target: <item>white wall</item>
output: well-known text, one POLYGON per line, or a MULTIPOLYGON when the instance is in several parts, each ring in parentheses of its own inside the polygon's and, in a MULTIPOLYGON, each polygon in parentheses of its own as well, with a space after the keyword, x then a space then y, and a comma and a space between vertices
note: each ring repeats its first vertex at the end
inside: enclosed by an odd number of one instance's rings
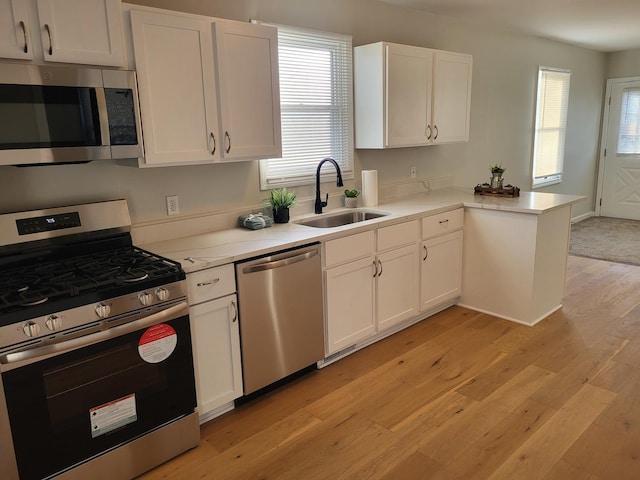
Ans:
MULTIPOLYGON (((474 60, 470 142, 463 144, 375 151, 356 150, 356 169, 378 169, 382 184, 409 179, 409 165, 417 165, 419 177, 453 175, 455 185, 470 187, 487 180, 489 163, 501 163, 507 168, 506 181, 529 191, 536 76, 538 65, 570 68, 572 72, 565 168, 567 174, 564 183, 541 190, 589 196, 587 201, 574 206, 574 216, 593 210, 596 161, 606 64, 606 54, 541 39, 485 30, 450 19, 367 0, 154 0, 133 0, 134 3, 244 21, 254 18, 266 21, 353 35, 354 45, 383 40, 473 54, 474 60)), ((166 218, 164 196, 178 194, 182 215, 226 210, 245 205, 258 205, 267 195, 259 190, 257 162, 221 165, 138 169, 132 161, 105 161, 79 165, 26 168, 0 167, 0 212, 111 198, 127 198, 135 223, 166 218)), ((297 188, 300 197, 312 196, 312 187, 297 188)), ((334 184, 326 184, 322 191, 338 192, 334 184)))

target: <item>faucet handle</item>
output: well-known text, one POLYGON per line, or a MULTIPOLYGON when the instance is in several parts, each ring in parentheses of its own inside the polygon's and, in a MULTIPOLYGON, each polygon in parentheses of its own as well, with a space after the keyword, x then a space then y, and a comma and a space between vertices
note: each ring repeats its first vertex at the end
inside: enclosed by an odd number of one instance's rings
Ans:
POLYGON ((326 200, 321 202, 322 207, 326 207, 328 203, 328 198, 329 194, 327 192, 325 199, 326 200))

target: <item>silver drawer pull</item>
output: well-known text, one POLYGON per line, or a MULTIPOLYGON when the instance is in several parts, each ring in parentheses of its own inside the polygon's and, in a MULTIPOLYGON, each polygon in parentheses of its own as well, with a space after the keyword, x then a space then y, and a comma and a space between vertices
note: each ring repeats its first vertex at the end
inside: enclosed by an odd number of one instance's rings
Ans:
POLYGON ((444 220, 440 221, 439 220, 439 224, 444 224, 449 222, 449 219, 444 220))
POLYGON ((197 283, 198 288, 199 287, 213 285, 217 284, 220 280, 220 278, 216 278, 214 279, 209 281, 201 282, 197 283))

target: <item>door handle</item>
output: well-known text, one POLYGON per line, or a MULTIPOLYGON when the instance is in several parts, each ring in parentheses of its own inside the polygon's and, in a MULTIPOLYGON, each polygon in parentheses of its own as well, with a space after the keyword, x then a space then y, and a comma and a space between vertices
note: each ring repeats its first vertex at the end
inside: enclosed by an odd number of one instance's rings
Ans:
POLYGON ((225 138, 227 142, 227 146, 226 150, 225 150, 227 154, 230 152, 231 146, 231 139, 229 134, 228 131, 225 131, 225 138))
POLYGON ((234 323, 237 321, 238 317, 238 311, 237 306, 235 300, 232 300, 231 302, 231 306, 233 310, 233 315, 231 320, 233 324, 234 323))
POLYGON ((318 250, 312 250, 298 255, 297 255, 278 260, 257 264, 249 266, 243 268, 242 273, 253 273, 261 271, 270 270, 286 266, 300 262, 311 258, 318 255, 318 250))
POLYGON ((19 24, 23 32, 24 42, 23 52, 26 53, 28 53, 28 46, 27 37, 26 26, 24 22, 25 21, 20 21, 19 24))
POLYGON ((44 28, 48 35, 49 43, 48 54, 51 56, 53 52, 52 51, 52 37, 50 28, 48 24, 44 24, 44 28))
POLYGON ((426 245, 423 245, 424 252, 425 254, 423 258, 423 262, 424 260, 425 262, 428 257, 428 250, 426 245))

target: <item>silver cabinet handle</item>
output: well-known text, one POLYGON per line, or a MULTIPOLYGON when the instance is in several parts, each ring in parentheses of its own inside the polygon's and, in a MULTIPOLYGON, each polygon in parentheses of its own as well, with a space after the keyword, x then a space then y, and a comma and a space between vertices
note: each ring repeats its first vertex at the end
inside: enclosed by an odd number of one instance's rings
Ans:
POLYGON ((425 254, 423 258, 423 262, 424 260, 425 262, 428 257, 428 250, 426 245, 423 245, 424 252, 425 254))
POLYGON ((24 42, 23 52, 26 53, 28 53, 28 46, 27 37, 26 26, 24 22, 25 21, 20 21, 19 24, 23 32, 24 42))
POLYGON ((428 140, 431 140, 432 133, 432 129, 430 125, 427 125, 428 134, 427 137, 428 140))
POLYGON ((231 139, 229 134, 228 131, 225 131, 225 138, 227 142, 227 146, 226 151, 227 155, 230 151, 231 147, 231 139))
POLYGON ((216 278, 208 281, 200 282, 196 283, 197 287, 207 286, 217 284, 220 280, 220 278, 216 278))
POLYGON ((48 54, 51 55, 52 55, 53 51, 52 50, 52 37, 50 28, 48 24, 44 24, 44 28, 48 34, 49 44, 48 54))
POLYGON ((213 142, 213 147, 211 153, 212 157, 215 154, 216 150, 216 141, 215 136, 213 132, 210 132, 210 138, 213 142))
POLYGON ((232 300, 231 302, 231 306, 233 309, 232 323, 234 323, 237 321, 238 317, 238 311, 237 306, 235 300, 232 300))

